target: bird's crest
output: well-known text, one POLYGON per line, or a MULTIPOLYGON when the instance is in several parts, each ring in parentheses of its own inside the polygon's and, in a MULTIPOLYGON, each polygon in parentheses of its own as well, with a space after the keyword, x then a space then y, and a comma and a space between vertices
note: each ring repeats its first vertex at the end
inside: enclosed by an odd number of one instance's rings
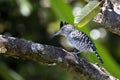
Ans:
POLYGON ((62 26, 69 24, 66 22, 61 21, 60 24, 60 28, 64 27, 62 26))

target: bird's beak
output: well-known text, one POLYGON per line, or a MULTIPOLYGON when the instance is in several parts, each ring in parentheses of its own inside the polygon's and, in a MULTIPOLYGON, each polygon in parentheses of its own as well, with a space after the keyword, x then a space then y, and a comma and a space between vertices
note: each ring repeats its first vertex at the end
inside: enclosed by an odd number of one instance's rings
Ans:
POLYGON ((60 34, 62 32, 60 31, 56 32, 53 36, 54 37, 60 34))

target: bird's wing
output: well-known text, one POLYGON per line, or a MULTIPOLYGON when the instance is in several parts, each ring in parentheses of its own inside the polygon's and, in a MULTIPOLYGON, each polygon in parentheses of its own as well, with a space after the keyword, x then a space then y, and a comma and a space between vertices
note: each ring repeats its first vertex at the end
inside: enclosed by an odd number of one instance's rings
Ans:
POLYGON ((92 42, 91 38, 88 37, 84 32, 77 30, 76 30, 70 33, 71 40, 72 39, 74 41, 78 42, 78 44, 84 43, 85 44, 89 47, 92 47, 93 50, 96 50, 95 44, 92 42))

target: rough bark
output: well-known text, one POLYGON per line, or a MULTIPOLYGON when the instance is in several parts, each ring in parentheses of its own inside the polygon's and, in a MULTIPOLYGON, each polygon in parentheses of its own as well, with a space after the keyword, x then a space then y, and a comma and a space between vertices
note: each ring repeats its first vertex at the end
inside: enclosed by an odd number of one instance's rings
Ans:
POLYGON ((35 43, 31 41, 28 41, 20 39, 13 37, 6 36, 2 35, 0 35, 0 55, 8 56, 19 59, 28 59, 34 61, 43 63, 52 64, 55 66, 59 67, 72 74, 79 78, 81 79, 79 80, 116 80, 116 78, 115 78, 108 73, 105 69, 101 67, 97 64, 93 64, 88 62, 84 59, 78 59, 80 60, 76 59, 76 58, 73 54, 61 48, 48 45, 38 44, 40 43, 35 43))
POLYGON ((102 7, 101 10, 100 14, 99 12, 98 15, 94 18, 93 22, 94 21, 101 24, 102 25, 111 32, 116 34, 120 36, 120 1, 118 0, 119 1, 115 0, 105 0, 105 2, 102 7))

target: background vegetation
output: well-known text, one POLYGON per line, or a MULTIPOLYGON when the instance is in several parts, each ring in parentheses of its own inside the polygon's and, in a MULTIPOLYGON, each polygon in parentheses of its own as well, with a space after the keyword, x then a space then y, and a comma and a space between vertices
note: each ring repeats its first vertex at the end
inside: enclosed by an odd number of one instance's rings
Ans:
MULTIPOLYGON (((28 40, 31 40, 39 43, 57 46, 65 48, 65 49, 70 50, 71 48, 66 44, 66 39, 63 37, 59 36, 52 39, 51 38, 52 35, 58 30, 59 30, 59 23, 61 20, 64 21, 74 24, 74 19, 73 14, 74 16, 77 14, 76 12, 80 11, 83 6, 87 4, 88 3, 83 0, 0 0, 0 33, 6 35, 12 36, 28 40)), ((48 66, 48 65, 26 60, 19 60, 8 57, 6 57, 0 56, 0 80, 78 80, 78 79, 71 75, 58 68, 52 66, 48 66)), ((120 79, 120 37, 107 31, 104 27, 92 21, 91 20, 88 24, 83 26, 83 27, 76 26, 76 28, 85 32, 93 39, 97 47, 98 51, 103 59, 104 63, 103 65, 99 63, 99 62, 94 54, 88 54, 87 57, 88 60, 94 63, 98 63, 110 72, 111 74, 120 79)), ((89 21, 89 16, 88 18, 86 17, 88 19, 89 21)))

